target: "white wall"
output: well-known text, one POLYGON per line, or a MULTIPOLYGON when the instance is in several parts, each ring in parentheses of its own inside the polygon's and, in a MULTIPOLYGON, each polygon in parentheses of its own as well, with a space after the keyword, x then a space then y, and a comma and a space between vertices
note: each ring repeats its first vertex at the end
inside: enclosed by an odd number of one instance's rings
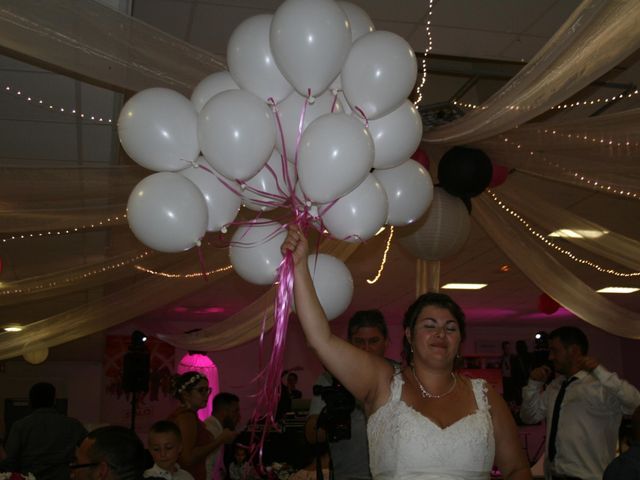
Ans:
POLYGON ((4 424, 4 399, 9 398, 21 398, 28 399, 28 392, 31 386, 35 383, 44 381, 52 383, 56 388, 58 398, 68 398, 68 415, 76 418, 86 425, 95 425, 101 423, 100 414, 103 388, 102 381, 102 363, 96 362, 45 361, 42 365, 32 365, 20 358, 3 362, 3 369, 0 373, 0 418, 4 424))

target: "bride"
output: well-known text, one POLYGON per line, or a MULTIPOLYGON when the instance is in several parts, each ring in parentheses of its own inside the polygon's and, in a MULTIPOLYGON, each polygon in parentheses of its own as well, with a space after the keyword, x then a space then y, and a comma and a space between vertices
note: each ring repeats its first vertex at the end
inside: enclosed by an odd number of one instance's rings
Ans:
POLYGON ((353 346, 331 333, 328 322, 315 293, 307 262, 308 242, 298 227, 292 225, 282 246, 283 252, 292 251, 294 263, 294 293, 296 309, 307 340, 329 371, 364 405, 367 416, 371 471, 374 479, 486 480, 494 463, 500 468, 503 478, 509 480, 528 480, 532 478, 511 413, 503 399, 482 380, 468 378, 455 373, 452 368, 465 332, 464 313, 447 295, 429 293, 421 296, 409 307, 404 319, 405 336, 403 340, 407 365, 397 370, 388 362, 353 346))

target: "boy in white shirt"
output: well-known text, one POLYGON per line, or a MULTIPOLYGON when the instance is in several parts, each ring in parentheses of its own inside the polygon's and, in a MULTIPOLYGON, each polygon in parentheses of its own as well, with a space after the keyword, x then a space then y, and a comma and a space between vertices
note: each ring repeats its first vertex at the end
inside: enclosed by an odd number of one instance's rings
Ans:
POLYGON ((180 431, 178 427, 175 423, 164 420, 153 424, 149 433, 148 444, 148 448, 155 463, 152 467, 144 472, 144 479, 183 480, 194 480, 193 476, 188 472, 180 468, 177 462, 178 457, 182 449, 182 440, 180 431))

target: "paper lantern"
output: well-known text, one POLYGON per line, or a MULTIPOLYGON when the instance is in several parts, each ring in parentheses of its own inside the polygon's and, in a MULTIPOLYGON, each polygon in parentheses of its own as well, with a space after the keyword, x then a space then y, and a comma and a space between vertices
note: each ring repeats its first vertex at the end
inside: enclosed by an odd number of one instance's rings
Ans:
POLYGON ((44 347, 26 352, 23 355, 24 360, 33 365, 37 365, 42 363, 48 358, 49 352, 48 347, 44 347))
POLYGON ((426 153, 423 149, 419 148, 413 153, 410 158, 418 162, 419 163, 424 166, 427 171, 429 170, 430 161, 427 154, 426 153))
POLYGON ((504 166, 500 165, 494 164, 492 168, 492 174, 490 182, 488 186, 492 188, 502 185, 506 180, 508 176, 509 172, 508 168, 504 166))
POLYGON ((399 237, 400 242, 410 253, 419 258, 433 261, 442 260, 453 255, 462 249, 469 235, 471 226, 470 216, 464 203, 461 199, 451 195, 441 188, 435 188, 433 200, 426 214, 414 225, 402 230, 399 237))
POLYGON ((550 315, 556 312, 560 308, 560 304, 553 299, 545 293, 541 293, 539 297, 538 302, 538 308, 540 312, 550 315))
POLYGON ((483 192, 490 182, 492 178, 492 166, 491 161, 487 155, 481 150, 462 147, 454 147, 447 151, 441 159, 438 165, 438 179, 443 188, 449 193, 456 196, 470 198, 478 195, 483 192))

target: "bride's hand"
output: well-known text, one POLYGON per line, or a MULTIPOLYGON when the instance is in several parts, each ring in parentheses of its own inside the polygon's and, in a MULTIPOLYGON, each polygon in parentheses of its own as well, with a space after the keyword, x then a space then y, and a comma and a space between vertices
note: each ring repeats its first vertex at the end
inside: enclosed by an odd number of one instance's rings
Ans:
POLYGON ((284 256, 287 251, 291 251, 293 255, 294 265, 296 266, 300 265, 302 261, 306 262, 308 255, 308 243, 306 238, 299 227, 296 225, 290 225, 288 228, 288 233, 286 238, 281 247, 281 250, 284 256))

